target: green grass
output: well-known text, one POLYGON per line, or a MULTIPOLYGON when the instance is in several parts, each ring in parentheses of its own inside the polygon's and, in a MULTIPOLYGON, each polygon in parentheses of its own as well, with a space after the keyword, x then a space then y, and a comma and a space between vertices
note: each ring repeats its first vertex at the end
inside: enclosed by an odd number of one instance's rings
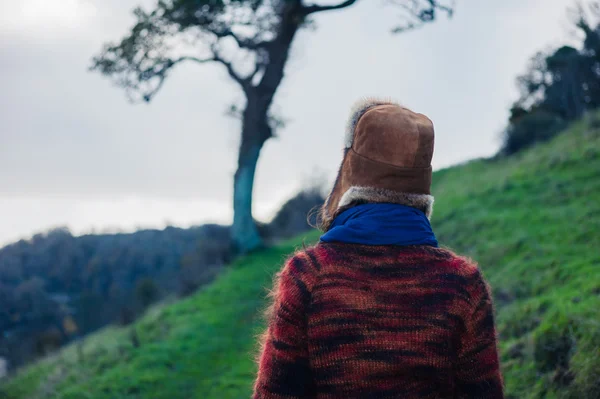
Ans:
MULTIPOLYGON (((441 243, 477 259, 494 290, 503 367, 508 398, 600 398, 600 203, 600 136, 598 115, 575 125, 552 141, 507 159, 479 160, 437 172, 434 176, 434 193, 437 199, 433 220, 435 230, 441 243)), ((111 327, 89 337, 83 346, 72 345, 59 353, 23 370, 0 387, 0 398, 94 398, 169 398, 236 399, 249 397, 254 373, 255 336, 263 329, 260 313, 273 274, 285 259, 303 240, 299 239, 237 261, 211 285, 188 299, 154 308, 135 324, 139 347, 133 345, 132 330, 111 327)), ((307 242, 315 241, 318 235, 313 233, 307 237, 307 242)))

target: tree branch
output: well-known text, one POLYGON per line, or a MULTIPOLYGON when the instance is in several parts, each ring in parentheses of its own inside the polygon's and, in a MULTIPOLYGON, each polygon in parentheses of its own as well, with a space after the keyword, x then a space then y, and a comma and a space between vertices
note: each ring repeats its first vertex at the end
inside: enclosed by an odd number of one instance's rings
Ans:
MULTIPOLYGON (((167 76, 168 71, 176 65, 185 61, 190 61, 202 64, 202 63, 217 62, 225 66, 232 79, 242 86, 245 91, 251 83, 251 82, 256 72, 243 79, 235 70, 231 62, 227 61, 220 56, 217 49, 212 48, 213 56, 205 58, 200 58, 192 56, 183 56, 173 60, 169 59, 159 64, 140 72, 139 77, 139 82, 147 82, 154 78, 158 78, 158 82, 157 85, 143 95, 143 100, 149 103, 152 99, 162 87, 167 76)), ((259 67, 257 64, 257 70, 259 67)))
POLYGON ((220 56, 218 50, 215 48, 213 48, 213 56, 212 60, 220 63, 226 67, 227 71, 231 78, 239 84, 245 90, 247 89, 249 82, 249 78, 242 78, 235 70, 231 62, 227 61, 220 56))
POLYGON ((254 69, 248 77, 247 80, 251 83, 253 82, 255 77, 265 66, 266 65, 262 63, 257 61, 256 60, 254 69))
POLYGON ((417 28, 436 19, 438 11, 445 13, 452 18, 455 0, 449 0, 445 1, 450 5, 441 4, 440 0, 387 0, 391 4, 397 6, 404 10, 405 13, 404 22, 392 30, 393 33, 400 33, 417 28))
POLYGON ((173 65, 179 63, 183 61, 192 61, 198 63, 205 63, 215 61, 213 57, 206 58, 202 59, 197 57, 191 56, 183 56, 177 59, 178 60, 173 61, 173 65))
POLYGON ((307 15, 319 12, 327 11, 336 10, 342 9, 350 6, 356 3, 359 0, 347 0, 343 2, 336 5, 320 5, 314 4, 305 6, 303 9, 304 14, 307 15))
POLYGON ((438 0, 428 0, 432 8, 436 8, 442 11, 447 13, 451 18, 454 12, 454 6, 455 0, 452 1, 451 5, 446 5, 440 4, 438 0))
POLYGON ((220 29, 211 28, 213 29, 206 29, 213 34, 218 38, 230 37, 234 39, 238 46, 238 47, 250 50, 254 50, 263 47, 267 45, 267 42, 257 42, 252 39, 241 38, 233 32, 230 28, 226 27, 227 28, 220 29))
POLYGON ((143 95, 144 101, 149 102, 161 88, 165 80, 169 70, 176 65, 184 61, 192 61, 198 63, 205 63, 215 61, 213 57, 203 59, 192 56, 183 56, 175 60, 167 59, 158 70, 156 65, 139 73, 139 78, 140 82, 146 82, 154 78, 158 77, 159 80, 157 85, 152 89, 143 95))

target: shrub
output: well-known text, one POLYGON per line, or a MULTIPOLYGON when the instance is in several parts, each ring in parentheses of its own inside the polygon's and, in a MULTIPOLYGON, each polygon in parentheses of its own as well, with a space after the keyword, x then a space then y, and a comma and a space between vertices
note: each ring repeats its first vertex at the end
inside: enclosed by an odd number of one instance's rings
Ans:
POLYGON ((260 226, 261 234, 269 241, 290 238, 307 231, 311 229, 311 225, 315 225, 316 221, 312 210, 323 204, 324 200, 320 187, 313 187, 304 189, 286 202, 277 213, 271 222, 265 225, 260 226))
POLYGON ((135 295, 137 300, 142 307, 144 309, 159 299, 160 295, 160 291, 156 283, 150 278, 143 278, 145 279, 138 280, 136 286, 135 291, 135 295))
POLYGON ((529 147, 538 142, 545 141, 553 137, 560 131, 566 127, 565 121, 559 116, 544 110, 536 110, 531 112, 526 113, 513 117, 509 126, 504 133, 504 142, 502 152, 506 155, 513 154, 521 150, 529 147))

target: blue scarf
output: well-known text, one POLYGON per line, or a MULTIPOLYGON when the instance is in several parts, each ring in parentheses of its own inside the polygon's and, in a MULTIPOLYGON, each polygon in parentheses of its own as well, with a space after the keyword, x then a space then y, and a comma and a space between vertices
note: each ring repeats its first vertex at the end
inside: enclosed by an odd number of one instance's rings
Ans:
POLYGON ((400 246, 417 245, 425 245, 437 247, 438 243, 431 227, 429 220, 423 212, 415 208, 397 204, 383 203, 370 203, 352 207, 335 218, 330 229, 320 239, 324 242, 335 242, 370 245, 396 245, 400 246))

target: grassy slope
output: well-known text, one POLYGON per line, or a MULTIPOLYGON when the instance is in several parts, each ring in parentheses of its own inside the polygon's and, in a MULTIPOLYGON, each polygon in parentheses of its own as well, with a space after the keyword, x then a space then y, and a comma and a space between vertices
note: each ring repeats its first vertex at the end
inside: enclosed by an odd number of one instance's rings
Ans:
MULTIPOLYGON (((437 172, 434 177, 434 190, 438 200, 434 217, 434 227, 442 243, 477 259, 493 287, 497 306, 503 365, 509 398, 600 398, 600 214, 600 132, 581 123, 553 141, 509 159, 493 161, 481 160, 437 172)), ((220 398, 245 398, 249 396, 254 372, 252 359, 255 337, 261 328, 260 312, 266 287, 270 286, 271 275, 301 241, 296 241, 239 260, 211 286, 188 299, 152 310, 135 325, 141 347, 133 347, 130 330, 109 328, 89 338, 81 351, 75 345, 23 371, 0 388, 7 398, 220 398)), ((315 240, 318 235, 312 234, 307 241, 315 240)))

